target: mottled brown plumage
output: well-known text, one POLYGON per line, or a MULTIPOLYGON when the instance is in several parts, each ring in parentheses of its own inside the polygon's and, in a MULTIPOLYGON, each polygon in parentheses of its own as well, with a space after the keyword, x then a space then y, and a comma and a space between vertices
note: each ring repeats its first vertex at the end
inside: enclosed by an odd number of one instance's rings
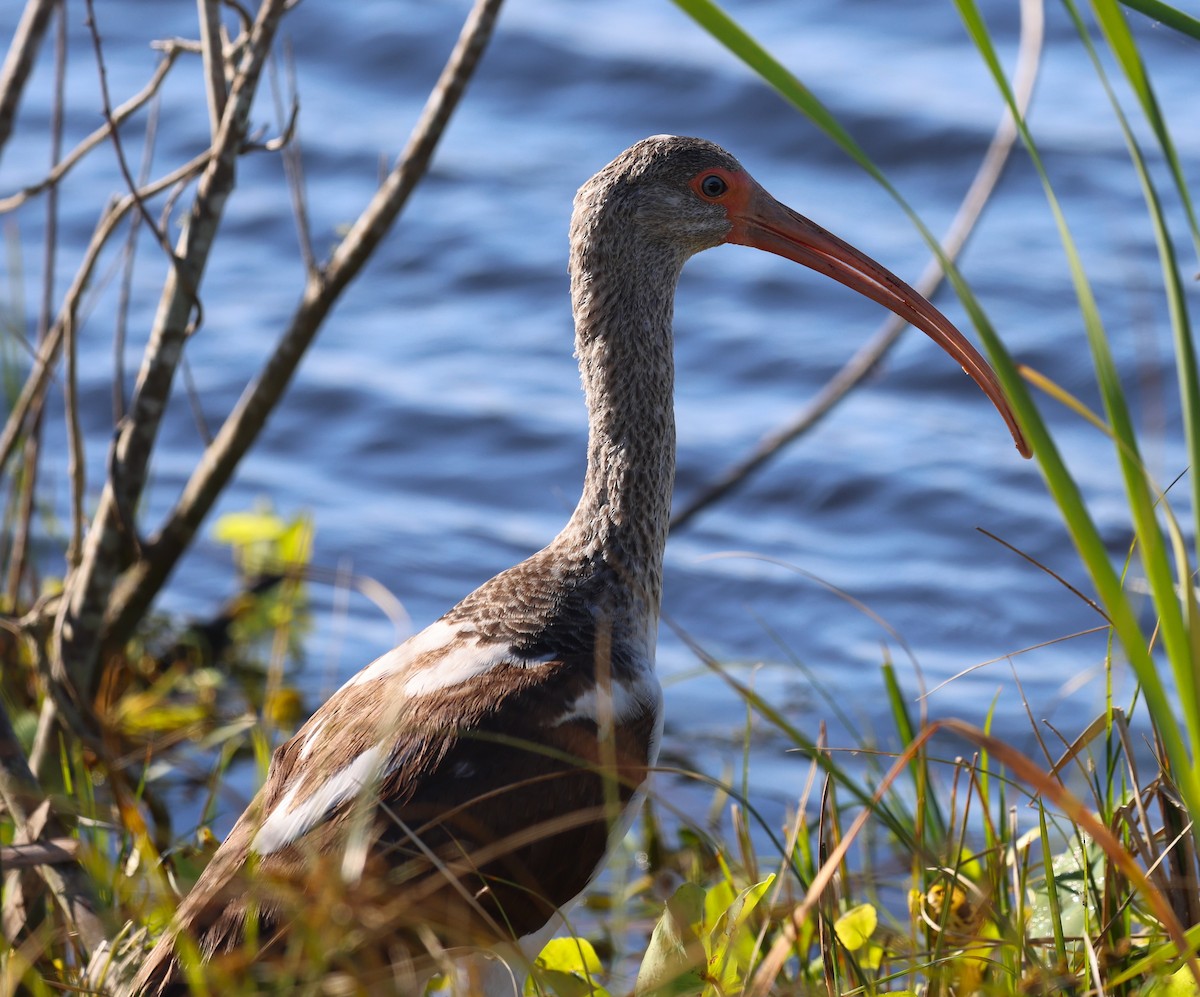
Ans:
POLYGON ((264 960, 283 956, 299 913, 329 901, 330 886, 355 915, 353 926, 328 942, 332 953, 346 952, 359 980, 375 971, 380 993, 416 987, 407 959, 420 956, 430 936, 444 946, 513 944, 544 929, 583 891, 615 836, 623 833, 659 746, 662 697, 653 666, 675 457, 672 316, 676 283, 688 257, 726 241, 751 245, 817 268, 911 319, 963 363, 1017 431, 990 369, 936 310, 897 278, 767 195, 728 153, 703 140, 658 136, 634 145, 591 179, 577 194, 571 229, 571 288, 579 363, 590 422, 583 495, 566 526, 545 549, 481 586, 429 628, 367 667, 330 698, 273 757, 266 785, 229 835, 132 985, 135 993, 164 993, 179 985, 173 939, 182 932, 196 939, 204 958, 243 959, 248 914, 264 960))

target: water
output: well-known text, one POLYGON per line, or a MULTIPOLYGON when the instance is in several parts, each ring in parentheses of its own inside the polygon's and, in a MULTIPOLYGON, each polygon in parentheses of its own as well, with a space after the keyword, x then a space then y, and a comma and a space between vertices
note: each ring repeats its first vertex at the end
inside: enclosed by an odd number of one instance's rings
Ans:
MULTIPOLYGON (((907 277, 926 264, 921 240, 886 195, 669 3, 514 0, 429 175, 374 261, 339 306, 217 512, 245 509, 265 496, 285 515, 309 509, 317 522, 316 564, 372 576, 393 591, 420 628, 480 582, 546 543, 574 505, 583 471, 585 417, 573 358, 565 265, 570 198, 580 182, 639 137, 662 132, 704 135, 730 148, 771 192, 907 277)), ((1097 636, 1015 653, 1097 625, 1096 614, 1054 581, 976 530, 988 529, 1085 588, 1084 577, 1034 466, 1019 459, 997 414, 949 359, 911 332, 879 373, 816 430, 747 485, 670 541, 664 613, 812 734, 831 713, 811 691, 804 665, 865 730, 887 728, 879 661, 892 656, 914 695, 919 684, 907 646, 929 688, 976 664, 996 661, 938 690, 923 704, 931 713, 980 721, 999 695, 995 729, 1018 744, 1030 740, 1013 673, 1035 712, 1074 733, 1098 710, 1103 683, 1074 681, 1099 667, 1105 646, 1097 636), (890 630, 814 578, 868 606, 890 630)), ((1000 99, 946 2, 805 4, 767 0, 730 8, 820 95, 935 230, 951 219, 999 116, 1000 99)), ((798 409, 883 321, 880 308, 781 259, 723 247, 689 263, 677 298, 679 496, 685 499, 798 409)), ((1161 481, 1183 467, 1169 338, 1151 232, 1110 110, 1062 12, 1053 7, 1033 126, 1089 267, 1161 481)), ((371 195, 381 163, 399 150, 460 25, 464 3, 302 4, 284 23, 295 58, 314 247, 321 256, 371 195)), ((242 158, 238 186, 204 282, 205 325, 188 352, 207 419, 216 425, 272 347, 296 300, 302 277, 288 200, 274 155, 242 158)), ((1013 354, 1093 404, 1097 399, 1067 269, 1036 176, 1018 153, 962 264, 1013 354)), ((668 697, 667 750, 715 773, 739 764, 743 710, 666 627, 658 653, 668 697)), ((316 699, 403 635, 369 602, 314 588, 319 617, 302 682, 316 699)), ((194 5, 108 0, 96 6, 117 101, 138 89, 154 65, 149 39, 194 33, 194 5)), ((1129 541, 1118 475, 1100 436, 1050 403, 1044 406, 1116 557, 1129 541)), ((80 355, 92 491, 101 479, 108 440, 112 288, 95 291, 80 355)), ((1185 165, 1200 153, 1194 121, 1195 47, 1134 17, 1185 165)), ((157 166, 197 153, 205 140, 197 59, 184 56, 163 96, 157 166)), ((205 536, 175 574, 161 607, 205 617, 231 592, 229 554, 205 536)), ((72 273, 104 196, 122 185, 108 153, 76 170, 65 189, 61 272, 72 273)), ((181 393, 167 418, 144 521, 149 532, 191 472, 202 445, 181 393)), ((4 194, 41 175, 41 147, 22 143, 46 125, 49 64, 45 58, 0 169, 4 194)), ((80 5, 71 4, 68 146, 99 122, 95 76, 80 5)), ((752 785, 774 805, 797 792, 805 767, 766 729, 755 740, 752 785)), ((130 383, 156 304, 163 268, 144 242, 126 350, 130 383)), ((31 252, 5 281, 36 302, 40 261, 31 252)), ((1016 8, 993 12, 1003 59, 1015 58, 1016 8)), ((41 207, 16 212, 21 234, 36 244, 41 207)), ((68 483, 61 463, 51 472, 52 500, 64 508, 68 483)), ((13 28, 17 4, 0 11, 0 35, 13 28)), ((965 326, 962 308, 945 296, 938 303, 965 326)), ((274 115, 263 100, 255 117, 269 131, 274 115)))

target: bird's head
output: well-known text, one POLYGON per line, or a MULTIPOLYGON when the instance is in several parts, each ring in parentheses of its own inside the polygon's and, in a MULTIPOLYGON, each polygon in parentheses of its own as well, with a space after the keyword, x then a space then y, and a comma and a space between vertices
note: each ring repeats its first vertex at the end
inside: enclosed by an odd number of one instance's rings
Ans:
POLYGON ((637 142, 582 186, 577 194, 572 228, 574 245, 588 244, 618 253, 632 241, 658 248, 679 262, 698 252, 728 242, 766 251, 809 267, 878 302, 927 334, 957 361, 987 395, 1004 418, 1020 452, 1027 457, 1031 453, 995 375, 988 363, 938 309, 911 287, 875 261, 804 216, 783 205, 764 190, 729 152, 703 139, 660 135, 637 142))

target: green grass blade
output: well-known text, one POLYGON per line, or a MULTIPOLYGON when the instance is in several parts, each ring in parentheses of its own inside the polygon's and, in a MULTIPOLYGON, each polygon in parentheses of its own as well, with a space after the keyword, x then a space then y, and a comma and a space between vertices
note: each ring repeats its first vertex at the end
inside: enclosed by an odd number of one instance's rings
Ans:
MULTIPOLYGON (((1167 297, 1168 311, 1175 349, 1188 459, 1191 468, 1200 468, 1200 377, 1187 306, 1185 284, 1169 231, 1161 200, 1152 179, 1144 156, 1107 77, 1102 63, 1081 20, 1076 18, 1077 30, 1093 64, 1094 69, 1108 96, 1119 123, 1144 196, 1152 225, 1167 297)), ((1193 530, 1198 546, 1200 542, 1200 477, 1192 475, 1193 530)), ((1183 185, 1177 173, 1175 177, 1177 184, 1183 185)), ((1195 557, 1200 560, 1200 545, 1195 557)))
MULTIPOLYGON (((1159 611, 1162 640, 1172 663, 1183 662, 1192 648, 1155 509, 1155 499, 1138 456, 1136 438, 1097 305, 1072 236, 1031 134, 1020 116, 981 15, 972 0, 954 0, 965 25, 1017 120, 1017 125, 1040 178, 1066 254, 1124 480, 1143 566, 1159 611)), ((1048 484, 1111 619, 1120 642, 1146 695, 1148 706, 1159 729, 1181 791, 1190 808, 1200 807, 1200 781, 1146 640, 1094 524, 1042 421, 1037 415, 994 331, 987 325, 980 327, 1002 382, 1023 423, 1048 484)), ((1200 744, 1195 727, 1188 718, 1193 749, 1200 744)))
MULTIPOLYGON (((892 195, 935 251, 978 328, 1006 390, 1030 438, 1047 483, 1114 625, 1114 630, 1142 686, 1164 742, 1184 796, 1190 806, 1200 808, 1200 776, 1190 762, 1190 754, 1142 630, 1088 510, 995 331, 957 270, 947 262, 934 238, 898 192, 827 109, 808 90, 712 0, 675 0, 676 4, 818 126, 892 195)), ((1024 123, 981 14, 972 0, 955 0, 961 19, 1011 110, 1041 180, 1063 244, 1125 484, 1140 555, 1159 613, 1162 640, 1170 661, 1177 663, 1189 658, 1192 644, 1156 509, 1156 490, 1149 484, 1139 454, 1136 435, 1097 304, 1073 238, 1033 139, 1024 123)), ((1188 733, 1193 749, 1200 750, 1200 720, 1189 710, 1188 733)), ((1120 42, 1120 31, 1114 27, 1111 34, 1120 42)), ((1126 51, 1126 63, 1136 64, 1126 51)))
POLYGON ((1044 804, 1038 801, 1038 813, 1047 901, 1050 913, 1049 919, 1052 929, 1057 965, 1067 965, 1067 951, 1063 928, 1061 903, 1058 894, 1058 884, 1055 873, 1052 851, 1044 804))
MULTIPOLYGON (((1085 26, 1077 11, 1068 4, 1081 39, 1118 120, 1147 205, 1163 275, 1175 350, 1188 462, 1192 468, 1200 468, 1200 380, 1187 308, 1184 284, 1163 208, 1144 156, 1113 89, 1085 26)), ((1183 709, 1191 734, 1194 757, 1198 746, 1197 733, 1200 729, 1200 704, 1192 662, 1199 661, 1200 634, 1196 626, 1196 597, 1194 587, 1187 582, 1191 575, 1185 541, 1163 494, 1157 498, 1164 509, 1175 563, 1175 576, 1184 607, 1185 631, 1190 638, 1188 649, 1182 658, 1172 659, 1183 709)), ((1191 477, 1194 542, 1200 546, 1200 479, 1194 473, 1191 477)), ((1200 561, 1200 547, 1193 547, 1193 552, 1200 561)))
POLYGON ((1121 0, 1122 4, 1147 16, 1182 34, 1200 40, 1200 20, 1160 0, 1121 0))
MULTIPOLYGON (((915 810, 922 836, 932 831, 932 841, 939 842, 946 836, 946 822, 939 799, 928 769, 928 753, 923 749, 915 754, 910 765, 910 771, 918 804, 915 810)), ((894 666, 887 660, 882 666, 884 684, 893 719, 901 744, 908 745, 915 739, 915 728, 909 712, 907 699, 901 687, 894 666)))
MULTIPOLYGON (((945 255, 938 240, 907 201, 837 119, 804 84, 772 56, 713 0, 672 0, 715 39, 741 60, 778 93, 817 126, 843 151, 884 188, 913 223, 952 281, 955 275, 954 267, 945 255)), ((959 279, 955 284, 961 293, 965 285, 959 279)))
POLYGON ((851 135, 809 89, 771 55, 718 5, 710 0, 673 0, 676 4, 715 39, 746 64, 786 100, 796 107, 874 178, 890 190, 891 185, 851 135))
MULTIPOLYGON (((1136 96, 1146 118, 1155 135, 1173 177, 1177 191, 1185 211, 1196 251, 1200 256, 1200 229, 1173 140, 1162 114, 1143 60, 1117 0, 1090 0, 1093 12, 1114 56, 1121 67, 1132 90, 1136 96)), ((1082 41, 1094 57, 1090 38, 1085 35, 1082 41)), ((1095 63, 1102 80, 1108 89, 1101 64, 1095 63)), ((1109 94, 1119 114, 1119 108, 1110 90, 1109 94)))

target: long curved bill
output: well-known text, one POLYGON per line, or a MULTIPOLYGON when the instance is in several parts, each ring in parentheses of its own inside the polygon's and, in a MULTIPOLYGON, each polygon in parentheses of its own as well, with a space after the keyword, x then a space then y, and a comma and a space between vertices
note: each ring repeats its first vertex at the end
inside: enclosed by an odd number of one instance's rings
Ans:
POLYGON ((775 200, 748 176, 749 190, 741 203, 728 206, 732 226, 727 242, 745 245, 776 254, 824 274, 888 308, 925 333, 953 357, 988 396, 1005 421, 1020 453, 1027 458, 1032 454, 991 366, 936 307, 903 281, 864 254, 810 220, 775 200))

